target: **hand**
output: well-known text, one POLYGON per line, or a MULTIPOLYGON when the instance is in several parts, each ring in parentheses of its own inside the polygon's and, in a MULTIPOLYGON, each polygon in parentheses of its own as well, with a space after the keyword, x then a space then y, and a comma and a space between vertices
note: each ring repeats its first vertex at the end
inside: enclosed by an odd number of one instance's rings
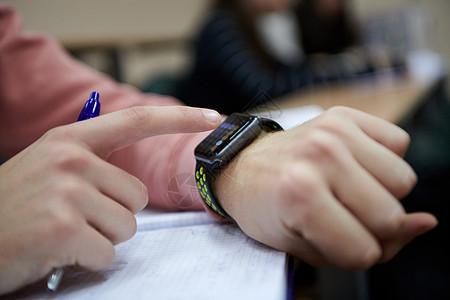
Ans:
POLYGON ((378 262, 387 261, 415 237, 432 229, 437 223, 435 217, 427 213, 416 213, 406 214, 398 200, 408 194, 416 182, 416 176, 412 169, 402 158, 409 144, 409 136, 401 129, 390 123, 367 114, 348 108, 332 108, 320 116, 296 128, 284 132, 267 134, 242 151, 218 177, 215 185, 217 197, 223 207, 249 236, 277 249, 288 252, 313 265, 333 265, 347 269, 365 269, 378 262))
POLYGON ((162 134, 211 130, 220 124, 221 118, 218 112, 184 107, 134 107, 77 123, 52 129, 37 141, 2 165, 0 171, 0 295, 42 278, 54 268, 70 265, 76 265, 92 270, 98 270, 110 264, 114 258, 114 245, 132 237, 136 231, 136 222, 133 215, 146 206, 148 199, 147 189, 138 179, 106 162, 108 158, 113 152, 147 137, 162 134))

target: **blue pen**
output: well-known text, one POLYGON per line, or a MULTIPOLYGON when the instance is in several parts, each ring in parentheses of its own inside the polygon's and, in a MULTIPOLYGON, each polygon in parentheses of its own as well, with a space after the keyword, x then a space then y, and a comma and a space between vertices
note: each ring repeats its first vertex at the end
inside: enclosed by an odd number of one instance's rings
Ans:
MULTIPOLYGON (((89 100, 85 104, 81 111, 77 120, 77 122, 90 119, 99 116, 100 112, 99 92, 93 91, 90 96, 89 100)), ((57 289, 62 278, 64 272, 64 268, 58 268, 53 271, 50 275, 47 282, 47 288, 54 293, 57 289)))

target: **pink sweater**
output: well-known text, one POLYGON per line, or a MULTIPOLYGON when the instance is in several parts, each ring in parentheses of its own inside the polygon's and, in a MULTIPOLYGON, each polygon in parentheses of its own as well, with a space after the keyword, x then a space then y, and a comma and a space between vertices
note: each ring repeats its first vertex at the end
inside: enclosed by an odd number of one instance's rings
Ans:
MULTIPOLYGON (((100 101, 102 105, 102 114, 137 105, 148 105, 157 106, 182 104, 175 99, 158 95, 143 94, 131 86, 116 83, 108 77, 80 63, 69 55, 51 38, 43 35, 22 32, 20 16, 5 4, 0 4, 0 157, 11 157, 35 141, 45 132, 53 127, 74 122, 91 91, 97 90, 100 94, 100 101)), ((193 177, 195 162, 193 151, 196 146, 208 133, 180 134, 151 137, 114 154, 109 161, 137 177, 146 184, 149 190, 149 206, 173 210, 196 210, 202 208, 203 203, 196 189, 193 177)))

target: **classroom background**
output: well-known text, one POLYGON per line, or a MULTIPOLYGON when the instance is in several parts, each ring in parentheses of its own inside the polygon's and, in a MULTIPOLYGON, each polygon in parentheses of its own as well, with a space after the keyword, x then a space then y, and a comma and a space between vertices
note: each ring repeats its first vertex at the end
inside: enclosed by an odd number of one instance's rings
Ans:
MULTIPOLYGON (((213 0, 80 0, 76 1, 62 0, 5 0, 23 14, 25 29, 46 32, 58 39, 74 56, 101 71, 109 74, 118 80, 133 85, 142 90, 159 90, 155 83, 162 83, 161 79, 175 78, 184 72, 191 61, 190 43, 213 0)), ((432 189, 431 202, 432 208, 444 217, 440 220, 440 231, 425 239, 409 252, 413 260, 425 255, 425 259, 410 266, 406 263, 398 262, 401 272, 406 272, 405 282, 395 281, 400 285, 404 284, 411 294, 421 289, 409 283, 414 272, 421 271, 421 284, 443 287, 448 285, 448 269, 442 270, 449 265, 447 246, 442 246, 440 241, 448 239, 448 204, 443 208, 441 199, 448 200, 448 181, 450 177, 450 130, 448 114, 450 113, 447 88, 450 81, 447 75, 446 80, 428 101, 429 105, 411 122, 405 125, 414 138, 413 149, 426 150, 413 152, 410 158, 417 168, 434 165, 434 173, 415 195, 420 203, 422 199, 420 192, 432 189), (433 250, 440 249, 442 255, 433 250), (434 147, 441 144, 445 147, 434 147), (440 284, 439 280, 447 281, 440 284), (439 260, 445 256, 445 261, 439 260), (427 260, 433 260, 429 265, 427 260), (442 269, 436 270, 436 265, 442 269)), ((436 66, 447 74, 450 60, 450 17, 450 0, 349 0, 349 6, 357 20, 365 43, 382 42, 391 47, 398 47, 405 52, 426 54, 425 63, 434 67, 422 66, 418 75, 426 77, 436 71, 436 66)), ((333 291, 334 294, 322 294, 321 299, 336 299, 337 289, 347 295, 341 299, 367 299, 364 295, 364 274, 347 274, 333 269, 318 274, 321 291, 333 291)), ((307 294, 313 282, 307 278, 312 274, 307 270, 301 280, 310 285, 303 288, 307 294)), ((393 273, 388 269, 381 271, 379 276, 386 278, 386 274, 393 273)), ((379 288, 380 292, 388 288, 384 285, 379 288)), ((379 284, 386 284, 381 279, 379 284)))
MULTIPOLYGON (((42 0, 38 1, 20 0, 5 0, 18 9, 24 15, 24 28, 43 31, 53 35, 76 56, 94 67, 115 77, 119 80, 144 89, 152 80, 161 76, 176 76, 186 68, 190 60, 189 44, 212 0, 167 0, 163 1, 153 0, 132 0, 128 1, 110 0, 81 0, 77 1, 59 0, 42 0)), ((385 41, 394 45, 401 45, 415 51, 431 50, 439 54, 445 62, 450 61, 450 38, 448 38, 450 2, 446 0, 349 0, 350 8, 360 24, 365 28, 365 38, 369 40, 374 32, 385 41)))

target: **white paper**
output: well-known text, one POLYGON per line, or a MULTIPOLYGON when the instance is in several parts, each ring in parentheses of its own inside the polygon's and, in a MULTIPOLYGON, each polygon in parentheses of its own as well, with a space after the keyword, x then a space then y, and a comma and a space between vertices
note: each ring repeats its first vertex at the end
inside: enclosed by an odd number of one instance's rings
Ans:
POLYGON ((320 106, 314 105, 307 105, 309 106, 296 107, 287 109, 283 109, 259 112, 255 113, 257 115, 263 117, 269 118, 278 122, 285 130, 290 129, 314 118, 321 114, 324 110, 320 106))
POLYGON ((54 293, 46 291, 44 283, 35 285, 16 294, 12 299, 165 299, 169 300, 180 299, 275 299, 280 300, 286 298, 286 275, 285 268, 286 254, 270 248, 253 240, 246 235, 236 225, 216 223, 204 212, 158 214, 144 213, 138 215, 138 232, 131 240, 116 246, 116 260, 111 266, 99 272, 82 272, 66 271, 58 291, 54 293))

